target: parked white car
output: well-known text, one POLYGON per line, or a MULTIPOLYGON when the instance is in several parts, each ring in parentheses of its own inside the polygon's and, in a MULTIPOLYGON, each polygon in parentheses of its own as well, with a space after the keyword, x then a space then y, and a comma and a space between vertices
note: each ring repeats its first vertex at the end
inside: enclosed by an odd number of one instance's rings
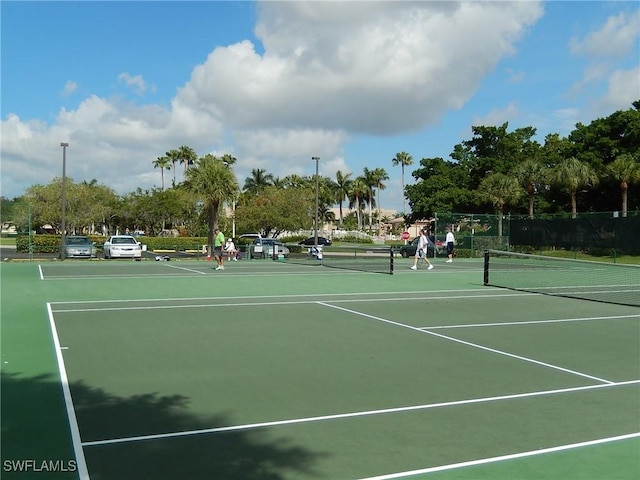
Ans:
POLYGON ((141 243, 136 240, 133 236, 127 235, 113 235, 108 238, 104 245, 104 259, 115 258, 132 258, 138 261, 141 260, 143 248, 141 243))

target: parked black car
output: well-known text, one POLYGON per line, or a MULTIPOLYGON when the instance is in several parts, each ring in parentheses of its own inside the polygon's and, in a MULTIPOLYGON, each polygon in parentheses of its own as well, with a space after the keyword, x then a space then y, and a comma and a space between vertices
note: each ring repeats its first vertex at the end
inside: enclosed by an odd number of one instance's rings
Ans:
MULTIPOLYGON (((326 246, 330 246, 333 242, 331 240, 324 237, 319 236, 318 239, 318 245, 326 246)), ((299 242, 299 245, 311 246, 315 245, 315 237, 311 237, 299 242)))

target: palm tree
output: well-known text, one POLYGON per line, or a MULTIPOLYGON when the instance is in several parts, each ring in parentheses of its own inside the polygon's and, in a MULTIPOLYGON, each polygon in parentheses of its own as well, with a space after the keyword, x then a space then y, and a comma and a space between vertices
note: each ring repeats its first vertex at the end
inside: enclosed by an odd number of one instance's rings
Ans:
POLYGON ((350 179, 352 173, 343 174, 339 169, 336 173, 336 197, 335 199, 339 205, 340 226, 342 229, 343 223, 343 212, 342 203, 346 197, 348 198, 351 180, 350 179))
POLYGON ((171 166, 169 158, 165 156, 161 156, 163 157, 157 157, 157 158, 153 163, 154 168, 159 168, 161 169, 162 191, 164 191, 164 175, 163 173, 165 169, 170 170, 171 166))
POLYGON ((529 217, 533 219, 534 213, 534 205, 535 195, 539 188, 546 180, 548 176, 548 172, 544 165, 535 159, 527 159, 515 166, 514 174, 526 191, 529 199, 529 217))
POLYGON ((577 214, 577 193, 580 188, 598 185, 599 180, 597 174, 590 165, 580 161, 574 157, 572 157, 560 162, 555 168, 552 173, 552 180, 555 184, 568 190, 571 197, 572 218, 576 218, 577 214))
POLYGON ((309 177, 303 177, 299 175, 295 174, 290 174, 283 178, 282 181, 284 188, 299 188, 307 186, 313 183, 309 177))
POLYGON ((374 197, 373 190, 376 185, 376 179, 374 175, 372 170, 370 170, 364 166, 362 178, 366 184, 367 190, 367 195, 366 195, 368 206, 368 211, 369 227, 371 230, 372 224, 372 208, 375 203, 374 197))
POLYGON ((403 213, 407 212, 406 211, 405 184, 404 178, 405 174, 404 170, 406 166, 413 164, 413 160, 412 156, 407 153, 403 151, 396 154, 396 155, 392 160, 392 165, 394 166, 401 165, 402 173, 402 183, 403 205, 403 213))
POLYGON ((333 211, 326 205, 320 205, 319 208, 319 213, 318 211, 319 219, 324 223, 330 223, 335 221, 335 215, 333 211))
POLYGON ((178 150, 179 158, 180 163, 184 164, 185 172, 189 169, 190 166, 194 164, 198 157, 195 151, 190 147, 182 145, 178 150))
POLYGON ((186 177, 185 188, 194 194, 203 202, 208 220, 208 244, 209 252, 213 251, 214 230, 218 227, 218 222, 220 206, 225 202, 231 201, 238 196, 239 186, 234 173, 221 159, 212 155, 206 155, 198 160, 193 167, 185 172, 186 177))
POLYGON ((171 163, 172 164, 173 174, 173 182, 172 186, 175 187, 176 183, 176 172, 175 165, 180 159, 180 152, 177 150, 173 149, 165 153, 165 155, 171 163))
POLYGON ((386 180, 389 180, 389 176, 384 168, 377 167, 370 173, 375 183, 377 196, 377 203, 378 215, 377 214, 378 221, 378 231, 380 235, 380 219, 381 215, 380 210, 381 210, 380 203, 380 191, 386 188, 386 187, 382 182, 386 180))
POLYGON ((497 173, 489 175, 482 180, 478 188, 480 199, 491 202, 496 209, 498 216, 498 236, 502 238, 502 221, 505 205, 512 204, 518 200, 522 194, 522 190, 518 181, 515 177, 497 173))
POLYGON ((627 212, 628 208, 627 201, 628 188, 630 183, 640 182, 640 162, 630 154, 622 154, 606 167, 606 172, 609 177, 620 183, 619 184, 621 195, 621 203, 622 217, 627 217, 627 212))
POLYGON ((234 165, 237 161, 236 157, 235 157, 230 154, 224 154, 223 156, 222 154, 221 160, 229 166, 234 165))
POLYGON ((273 175, 265 170, 263 169, 253 169, 250 176, 245 179, 244 190, 253 194, 257 194, 265 188, 273 184, 273 175))
POLYGON ((350 183, 350 187, 348 195, 349 199, 349 208, 351 209, 356 208, 357 222, 358 229, 362 229, 362 208, 364 204, 364 198, 368 189, 367 185, 362 177, 358 177, 350 183))

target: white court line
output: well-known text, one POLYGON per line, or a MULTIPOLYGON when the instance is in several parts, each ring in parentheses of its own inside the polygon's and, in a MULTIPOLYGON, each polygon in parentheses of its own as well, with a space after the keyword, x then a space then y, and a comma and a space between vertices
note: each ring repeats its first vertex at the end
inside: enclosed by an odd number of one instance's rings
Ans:
MULTIPOLYGON (((91 280, 107 280, 161 278, 194 278, 194 275, 169 275, 152 273, 154 274, 120 275, 81 275, 65 277, 51 277, 43 278, 44 281, 65 281, 82 280, 86 279, 91 280)), ((213 278, 244 277, 242 278, 253 277, 257 278, 268 277, 272 277, 277 274, 279 277, 286 276, 306 276, 309 274, 300 272, 296 273, 284 273, 281 271, 266 271, 259 273, 254 273, 250 274, 242 272, 233 272, 226 270, 223 272, 219 272, 208 274, 213 278)), ((349 275, 366 274, 364 272, 345 272, 340 275, 349 275)), ((332 276, 332 273, 315 273, 314 276, 332 276)), ((379 275, 374 273, 366 273, 369 275, 379 275)))
POLYGON ((183 270, 196 273, 203 275, 206 275, 207 273, 201 271, 190 269, 191 268, 182 267, 175 265, 163 265, 169 268, 171 268, 183 270))
POLYGON ((503 351, 487 347, 430 331, 409 325, 385 319, 364 313, 330 304, 321 302, 317 302, 318 304, 344 311, 357 315, 409 329, 455 342, 501 355, 532 363, 586 378, 609 384, 613 384, 614 382, 604 379, 568 369, 555 365, 503 351))
MULTIPOLYGON (((100 303, 113 303, 124 302, 128 303, 139 302, 176 301, 215 300, 226 299, 256 299, 279 298, 327 297, 356 296, 371 296, 407 294, 423 294, 461 292, 474 292, 485 291, 486 288, 480 289, 456 289, 434 290, 399 291, 387 291, 347 293, 324 293, 302 294, 255 295, 210 297, 192 297, 186 298, 182 297, 135 299, 103 300, 67 301, 51 302, 52 304, 61 305, 65 304, 100 303)), ((505 288, 487 287, 486 291, 496 292, 505 292, 505 288)), ((536 295, 529 293, 523 292, 523 293, 513 295, 536 295)), ((504 293, 499 293, 499 297, 505 295, 504 293)), ((425 299, 423 297, 418 299, 425 299)))
POLYGON ((635 438, 640 437, 640 433, 629 434, 566 445, 507 455, 476 460, 415 470, 371 477, 362 478, 359 480, 389 480, 408 477, 411 476, 461 468, 471 466, 475 466, 507 460, 517 459, 579 448, 635 438))
POLYGON ((69 424, 76 461, 77 469, 80 480, 90 479, 88 472, 78 425, 65 366, 54 318, 50 303, 47 303, 47 307, 51 330, 54 343, 63 393, 69 424))
POLYGON ((247 424, 177 432, 117 438, 83 442, 83 446, 95 446, 151 440, 155 440, 224 432, 240 431, 260 428, 342 419, 368 416, 448 407, 518 399, 593 390, 627 385, 640 384, 640 379, 615 383, 594 385, 525 393, 497 396, 428 404, 347 413, 298 418, 285 420, 247 424))
POLYGON ((624 319, 633 318, 640 318, 640 314, 632 314, 630 315, 618 315, 610 316, 588 317, 581 317, 557 319, 545 320, 519 321, 520 322, 499 322, 476 324, 443 325, 437 326, 430 326, 420 327, 420 329, 425 330, 457 328, 478 327, 505 326, 552 323, 573 322, 604 320, 624 319))
MULTIPOLYGON (((102 308, 55 309, 55 313, 88 312, 116 311, 139 310, 177 309, 190 308, 211 308, 234 307, 268 306, 283 305, 310 304, 323 303, 316 300, 301 300, 297 301, 247 302, 219 304, 220 303, 207 304, 165 305, 139 306, 110 307, 102 308)), ((458 299, 480 298, 484 299, 487 295, 470 295, 464 296, 429 297, 428 300, 434 300, 449 299, 453 298, 458 299)), ((334 299, 330 302, 337 303, 371 302, 371 299, 334 299)), ((413 297, 395 297, 386 299, 383 301, 422 301, 426 300, 425 298, 417 299, 413 297)), ((521 293, 516 294, 492 295, 491 298, 523 296, 530 296, 535 294, 521 293)), ((155 301, 162 301, 161 298, 155 301)), ((419 329, 417 326, 413 328, 419 329)))
POLYGON ((43 274, 42 267, 39 263, 38 266, 40 280, 44 280, 44 276, 43 274))

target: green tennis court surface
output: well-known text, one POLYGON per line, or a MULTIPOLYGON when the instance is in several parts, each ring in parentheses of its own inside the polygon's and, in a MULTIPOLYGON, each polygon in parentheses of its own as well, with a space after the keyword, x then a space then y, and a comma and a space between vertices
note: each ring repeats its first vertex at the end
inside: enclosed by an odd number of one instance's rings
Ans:
POLYGON ((394 275, 363 273, 267 260, 231 262, 218 272, 207 261, 5 263, 0 266, 2 302, 2 478, 183 479, 463 479, 637 479, 640 474, 640 308, 483 286, 483 260, 436 261, 434 270, 409 271, 413 259, 395 259, 394 275))

